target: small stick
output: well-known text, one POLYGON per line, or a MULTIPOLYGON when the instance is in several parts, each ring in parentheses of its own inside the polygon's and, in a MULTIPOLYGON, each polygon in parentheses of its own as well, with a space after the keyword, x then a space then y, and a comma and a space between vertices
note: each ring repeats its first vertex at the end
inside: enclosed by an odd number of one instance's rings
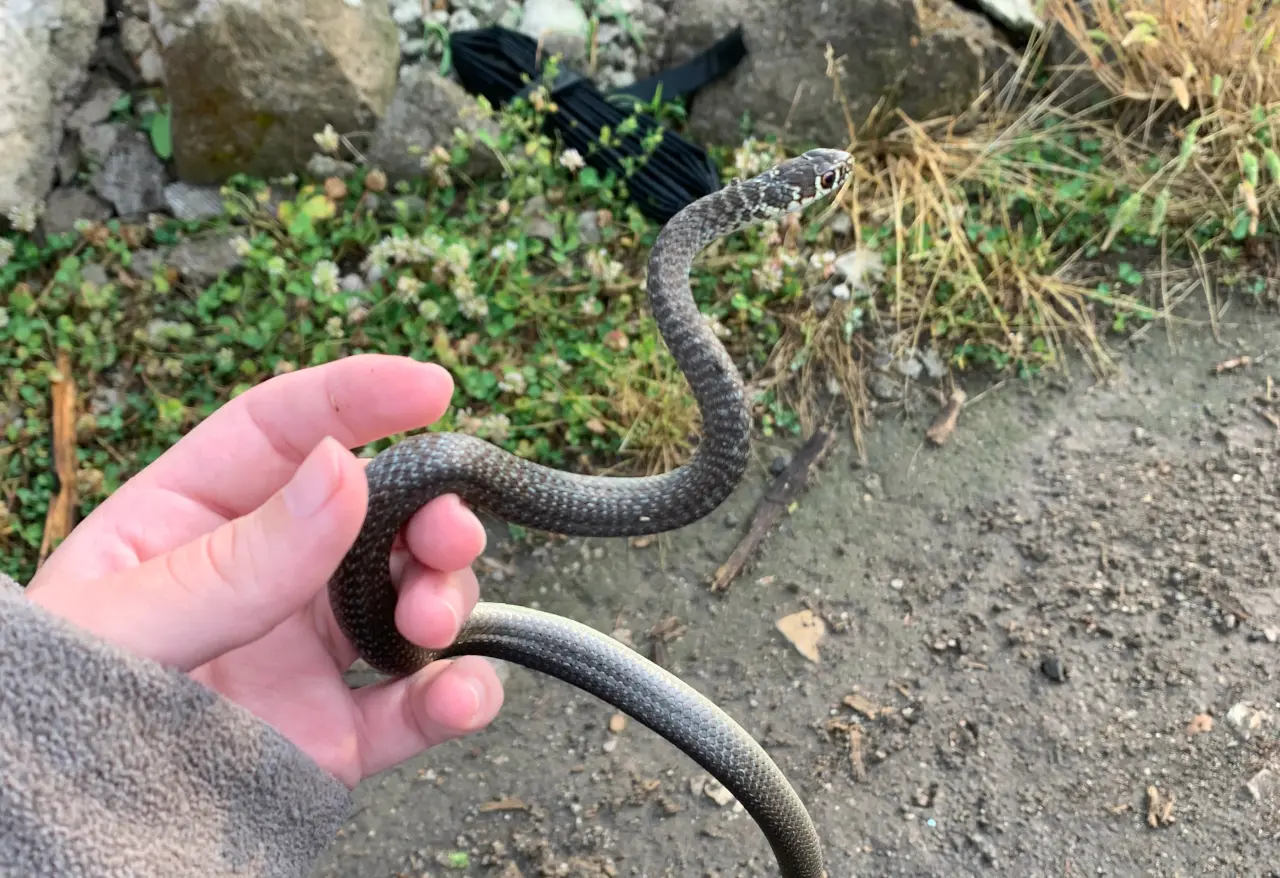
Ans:
POLYGON ((830 427, 824 425, 818 428, 800 449, 786 468, 775 480, 758 505, 748 531, 724 563, 716 570, 711 582, 711 590, 724 591, 744 569, 749 561, 795 500, 806 488, 813 472, 833 447, 836 434, 830 427))
POLYGON ((77 502, 76 404, 77 394, 70 359, 66 351, 60 350, 56 358, 57 380, 53 382, 51 394, 52 430, 55 470, 59 484, 59 491, 48 507, 37 563, 41 566, 57 543, 66 538, 74 527, 77 502))

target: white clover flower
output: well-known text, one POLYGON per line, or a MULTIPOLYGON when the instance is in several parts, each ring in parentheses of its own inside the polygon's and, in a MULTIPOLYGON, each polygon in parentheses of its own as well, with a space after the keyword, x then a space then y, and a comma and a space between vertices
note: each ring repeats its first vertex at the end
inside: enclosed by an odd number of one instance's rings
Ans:
POLYGON ((413 304, 418 301, 423 284, 415 275, 403 274, 397 279, 395 295, 398 300, 406 304, 413 304))
POLYGON ((518 394, 522 394, 527 389, 527 382, 524 376, 521 372, 514 370, 510 370, 505 373, 499 383, 499 388, 505 392, 509 392, 518 394))
POLYGON ((420 316, 429 322, 435 322, 441 317, 441 310, 439 305, 435 300, 429 299, 425 299, 418 304, 418 311, 420 316))
POLYGON ((325 153, 332 154, 336 152, 340 144, 340 138, 338 134, 331 124, 326 124, 322 132, 313 134, 313 138, 317 144, 325 153))
POLYGON ((460 300, 459 305, 461 312, 470 319, 477 320, 482 319, 488 315, 488 306, 487 302, 483 297, 477 296, 471 296, 460 300))
POLYGON ((312 281, 316 288, 327 295, 336 295, 339 290, 339 270, 337 264, 329 260, 321 260, 316 265, 312 274, 312 281))
POLYGON ((40 205, 33 203, 24 203, 10 208, 7 214, 10 223, 16 230, 26 233, 34 231, 41 213, 40 205))
POLYGON ((332 338, 337 339, 342 338, 344 334, 343 322, 341 318, 335 315, 327 320, 325 326, 326 333, 332 338))
POLYGON ((568 148, 562 152, 559 158, 559 164, 563 167, 571 171, 576 171, 585 166, 585 161, 579 152, 574 148, 568 148))
POLYGON ((16 251, 16 247, 12 241, 8 239, 0 239, 0 267, 7 265, 16 251))

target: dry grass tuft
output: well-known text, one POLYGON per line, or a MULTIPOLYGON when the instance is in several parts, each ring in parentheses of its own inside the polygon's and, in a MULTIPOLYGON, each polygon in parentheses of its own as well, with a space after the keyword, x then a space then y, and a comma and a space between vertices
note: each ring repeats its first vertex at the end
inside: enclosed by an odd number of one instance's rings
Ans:
POLYGON ((1158 169, 1140 178, 1139 194, 1125 212, 1126 216, 1147 216, 1153 224, 1220 237, 1215 224, 1237 241, 1257 233, 1262 220, 1275 222, 1280 183, 1280 157, 1275 150, 1280 119, 1280 7, 1256 0, 1123 0, 1093 5, 1088 14, 1076 0, 1046 0, 1046 12, 1082 55, 1090 75, 1126 106, 1117 135, 1139 140, 1144 150, 1161 158, 1158 169))
MULTIPOLYGON (((937 345, 961 369, 976 364, 1021 370, 1064 367, 1066 350, 1078 352, 1095 371, 1106 371, 1113 362, 1107 337, 1112 328, 1123 332, 1128 319, 1171 321, 1175 302, 1166 276, 1171 253, 1196 266, 1205 295, 1211 296, 1208 275, 1218 259, 1235 259, 1250 237, 1276 229, 1280 199, 1280 74, 1280 7, 1246 0, 1116 0, 1094 4, 1090 20, 1078 0, 1046 0, 1043 16, 1081 51, 1085 76, 1111 96, 1075 113, 1057 93, 1031 84, 1044 38, 1026 52, 1019 68, 982 94, 962 117, 917 121, 898 113, 891 127, 875 115, 849 128, 849 148, 859 156, 858 177, 842 202, 853 223, 855 250, 883 261, 885 277, 866 299, 839 302, 822 315, 811 309, 789 316, 787 332, 770 365, 773 380, 794 385, 779 394, 805 403, 838 386, 853 407, 855 431, 865 412, 860 363, 846 326, 854 314, 860 334, 896 352, 937 345), (1109 252, 1144 248, 1159 259, 1157 283, 1118 283, 1109 252), (858 135, 884 127, 894 132, 873 140, 858 135)), ((835 100, 850 119, 839 85, 840 58, 826 57, 835 100)), ((1191 285, 1178 282, 1180 297, 1191 285)))

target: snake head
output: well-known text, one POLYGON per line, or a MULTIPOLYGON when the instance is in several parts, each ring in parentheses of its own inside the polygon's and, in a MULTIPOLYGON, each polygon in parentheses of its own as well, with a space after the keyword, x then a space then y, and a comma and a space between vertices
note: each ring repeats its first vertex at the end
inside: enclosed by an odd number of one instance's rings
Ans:
POLYGON ((748 183, 759 186, 760 208, 767 218, 796 212, 842 188, 852 173, 854 161, 853 156, 841 150, 820 148, 811 150, 781 163, 748 183))

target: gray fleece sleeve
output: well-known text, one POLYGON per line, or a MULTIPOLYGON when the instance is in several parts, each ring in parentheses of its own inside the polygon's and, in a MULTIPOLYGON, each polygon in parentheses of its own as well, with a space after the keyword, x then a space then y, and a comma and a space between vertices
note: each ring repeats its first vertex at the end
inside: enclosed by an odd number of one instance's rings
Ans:
POLYGON ((0 871, 1 875, 119 878, 147 875, 210 878, 229 876, 305 876, 347 816, 352 802, 347 788, 266 723, 179 672, 116 649, 30 603, 14 581, 0 573, 0 871))

